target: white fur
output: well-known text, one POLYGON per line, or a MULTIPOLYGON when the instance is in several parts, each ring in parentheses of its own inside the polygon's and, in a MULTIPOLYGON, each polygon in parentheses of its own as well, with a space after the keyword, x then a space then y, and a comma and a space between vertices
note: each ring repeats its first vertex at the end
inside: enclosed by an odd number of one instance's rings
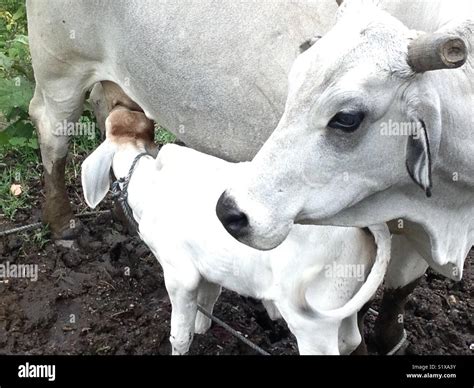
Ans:
MULTIPOLYGON (((307 283, 306 296, 312 308, 327 311, 345 306, 359 289, 372 266, 375 255, 375 246, 372 238, 360 229, 317 226, 295 226, 286 241, 276 249, 266 252, 255 250, 236 241, 223 228, 215 213, 215 204, 224 187, 245 172, 247 164, 234 164, 179 146, 167 145, 160 152, 156 160, 145 156, 138 163, 129 185, 129 202, 139 226, 140 236, 156 256, 163 267, 166 285, 172 304, 171 335, 173 354, 187 354, 194 333, 204 333, 210 326, 210 321, 196 310, 197 302, 211 313, 222 286, 246 296, 262 299, 272 318, 282 316, 297 339, 300 354, 349 354, 360 344, 361 339, 357 324, 357 311, 348 316, 312 318, 302 312, 294 293, 307 271, 312 270, 313 281, 307 283), (329 271, 335 261, 340 266, 361 265, 364 270, 364 278, 340 277, 329 271), (320 271, 313 271, 316 264, 320 266, 320 271)), ((111 159, 115 176, 126 176, 134 156, 142 150, 122 144, 111 159)), ((100 147, 86 160, 83 174, 97 171, 90 166, 97 161, 108 162, 94 154, 107 148, 100 147)), ((83 187, 87 202, 96 203, 89 196, 97 198, 96 189, 90 184, 83 187)), ((100 185, 101 177, 94 174, 83 178, 83 182, 94 180, 100 185)), ((110 158, 110 152, 104 158, 110 158)))

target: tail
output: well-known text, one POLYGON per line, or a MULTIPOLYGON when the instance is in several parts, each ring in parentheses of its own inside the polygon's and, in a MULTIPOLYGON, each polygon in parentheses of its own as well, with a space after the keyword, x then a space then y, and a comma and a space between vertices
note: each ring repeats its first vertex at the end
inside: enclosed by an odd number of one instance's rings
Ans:
POLYGON ((386 224, 379 224, 368 227, 374 237, 377 248, 376 258, 370 273, 365 282, 357 293, 342 307, 331 310, 317 310, 310 306, 306 297, 307 290, 317 274, 322 270, 320 265, 315 266, 306 273, 303 280, 298 284, 295 295, 297 307, 305 315, 314 318, 326 318, 343 319, 358 312, 370 299, 376 292, 383 280, 390 260, 391 242, 391 238, 390 233, 386 224))

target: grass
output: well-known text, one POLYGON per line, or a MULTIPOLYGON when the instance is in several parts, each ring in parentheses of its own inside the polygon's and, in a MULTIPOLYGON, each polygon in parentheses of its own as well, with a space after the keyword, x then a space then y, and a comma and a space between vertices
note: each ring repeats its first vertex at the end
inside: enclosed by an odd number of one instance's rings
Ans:
POLYGON ((24 241, 32 243, 37 249, 43 249, 50 240, 48 237, 50 235, 48 226, 44 224, 41 228, 37 229, 32 233, 34 234, 28 233, 24 233, 23 235, 23 239, 24 241))
POLYGON ((155 142, 161 145, 163 145, 169 143, 173 143, 177 140, 176 136, 164 128, 160 126, 157 125, 155 129, 155 142))
POLYGON ((93 136, 76 136, 72 137, 69 149, 70 161, 66 166, 66 176, 65 174, 66 185, 73 185, 77 183, 80 178, 81 164, 84 159, 101 143, 100 132, 96 124, 95 119, 90 111, 86 111, 84 115, 80 118, 79 122, 86 125, 92 125, 98 129, 94 131, 93 136))
POLYGON ((28 147, 22 147, 20 148, 0 149, 0 160, 3 160, 0 164, 0 194, 1 212, 6 219, 14 220, 16 213, 20 210, 26 210, 30 209, 32 200, 30 192, 30 188, 34 182, 39 179, 41 169, 38 156, 37 151, 28 147), (20 184, 22 188, 22 193, 18 197, 11 194, 10 189, 12 184, 20 184), (9 163, 14 160, 18 163, 9 163), (10 164, 8 166, 5 162, 10 164))

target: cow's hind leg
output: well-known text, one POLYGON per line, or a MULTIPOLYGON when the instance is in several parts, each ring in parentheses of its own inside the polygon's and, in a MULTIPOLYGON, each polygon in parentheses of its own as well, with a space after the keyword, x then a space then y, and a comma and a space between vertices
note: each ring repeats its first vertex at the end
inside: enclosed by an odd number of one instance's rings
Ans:
POLYGON ((38 131, 44 172, 45 201, 43 207, 43 222, 49 224, 54 239, 70 239, 75 237, 80 229, 78 221, 74 217, 65 187, 65 168, 70 134, 74 132, 75 124, 82 113, 85 93, 85 89, 80 83, 67 79, 60 79, 53 81, 47 81, 47 88, 38 81, 34 96, 31 102, 29 111, 38 131))
POLYGON ((286 318, 283 312, 283 317, 287 320, 289 328, 296 337, 300 355, 339 355, 339 344, 338 342, 340 323, 332 320, 321 320, 321 322, 306 322, 302 324, 295 325, 286 318))
POLYGON ((274 321, 282 318, 281 314, 277 307, 273 301, 262 299, 262 303, 267 312, 267 313, 272 321, 274 321))
MULTIPOLYGON (((198 303, 203 309, 212 314, 214 306, 221 292, 221 286, 202 280, 199 286, 198 293, 198 303)), ((205 316, 199 311, 196 316, 195 325, 195 334, 203 334, 210 328, 211 324, 211 320, 205 316)))
POLYGON ((392 350, 400 341, 403 337, 404 325, 405 305, 409 296, 416 286, 428 267, 426 261, 415 251, 404 237, 394 235, 392 242, 392 258, 387 273, 385 281, 385 289, 379 313, 375 325, 375 340, 378 352, 381 354, 386 354, 392 350))
POLYGON ((357 347, 351 354, 352 355, 367 355, 368 353, 366 342, 365 343, 364 330, 365 325, 364 323, 366 314, 370 307, 371 302, 369 302, 358 312, 357 317, 357 323, 359 331, 361 338, 360 344, 357 347))

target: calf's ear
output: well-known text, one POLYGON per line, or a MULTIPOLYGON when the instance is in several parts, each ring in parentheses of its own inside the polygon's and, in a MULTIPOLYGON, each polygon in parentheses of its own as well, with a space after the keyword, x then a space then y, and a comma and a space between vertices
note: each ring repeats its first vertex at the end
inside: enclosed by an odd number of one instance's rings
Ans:
POLYGON ((408 117, 413 124, 407 138, 406 151, 406 167, 409 174, 413 181, 425 191, 427 197, 431 197, 432 183, 432 169, 433 161, 438 151, 440 142, 442 125, 440 110, 440 103, 439 96, 431 90, 419 86, 411 90, 407 97, 406 102, 408 117))
POLYGON ((110 184, 110 177, 109 175, 114 155, 117 147, 112 143, 106 140, 89 156, 85 160, 82 165, 81 177, 83 190, 86 203, 93 209, 101 202, 109 190, 110 184))

